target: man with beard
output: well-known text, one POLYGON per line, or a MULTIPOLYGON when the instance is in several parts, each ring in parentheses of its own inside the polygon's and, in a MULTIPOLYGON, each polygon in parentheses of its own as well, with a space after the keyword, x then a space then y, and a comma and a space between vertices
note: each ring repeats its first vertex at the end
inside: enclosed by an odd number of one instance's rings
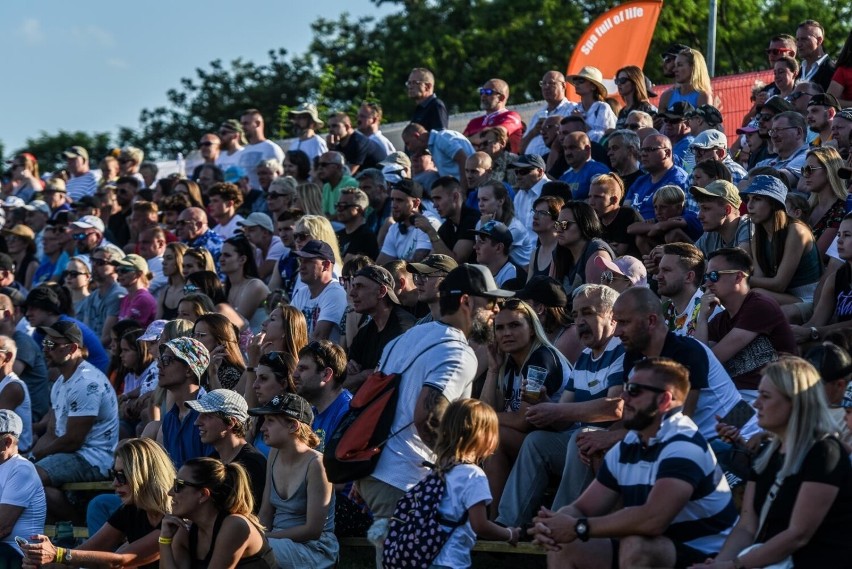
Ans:
MULTIPOLYGON (((417 183, 408 179, 403 179, 391 186, 390 197, 392 201, 391 215, 395 223, 391 225, 387 232, 384 242, 377 260, 377 264, 382 265, 397 258, 407 261, 419 261, 431 252, 432 244, 429 235, 415 227, 415 222, 421 217, 420 206, 423 195, 423 188, 417 183)), ((437 230, 440 225, 436 219, 429 216, 426 220, 437 230)))
POLYGON ((660 259, 655 277, 658 294, 668 299, 664 305, 668 328, 676 334, 682 336, 694 336, 703 293, 700 286, 703 282, 705 264, 702 252, 694 245, 687 243, 671 243, 662 246, 663 254, 660 259))
POLYGON ((440 309, 438 292, 440 284, 449 272, 456 268, 458 264, 453 258, 446 255, 432 254, 418 263, 407 263, 406 270, 412 275, 418 294, 417 303, 429 306, 430 313, 417 321, 416 326, 440 319, 440 309))
POLYGON ((293 296, 291 305, 301 311, 305 316, 308 334, 312 340, 330 339, 338 342, 340 335, 339 325, 347 307, 346 292, 338 281, 332 276, 335 260, 334 254, 330 245, 320 240, 309 240, 295 253, 300 259, 299 274, 304 285, 293 296))
POLYGON ((614 326, 612 307, 618 295, 616 291, 604 285, 586 285, 577 291, 573 301, 574 318, 579 336, 584 347, 559 403, 542 402, 528 408, 524 419, 537 429, 529 433, 525 439, 505 486, 499 506, 498 522, 512 528, 528 523, 541 505, 551 476, 563 476, 554 503, 554 510, 570 503, 591 482, 593 472, 587 462, 581 459, 579 445, 604 444, 607 449, 622 437, 623 431, 604 430, 620 417, 624 350, 619 340, 613 336, 614 326))
POLYGON ((630 430, 621 443, 607 454, 595 480, 575 502, 557 511, 541 508, 531 532, 537 543, 548 549, 548 565, 556 567, 609 568, 616 564, 621 567, 651 566, 656 567, 682 567, 699 564, 720 550, 738 517, 731 491, 708 444, 695 424, 682 410, 690 390, 689 371, 680 363, 664 358, 653 358, 637 363, 624 388, 624 426, 630 430))
POLYGON ((70 224, 72 237, 76 244, 76 255, 88 258, 95 249, 108 243, 104 243, 104 232, 105 228, 102 220, 95 216, 89 215, 80 218, 70 224))
MULTIPOLYGON (((389 438, 373 474, 356 482, 359 492, 373 513, 376 521, 371 529, 376 543, 382 543, 376 538, 387 532, 387 524, 399 499, 430 472, 422 462, 435 460, 434 449, 437 437, 437 428, 448 405, 457 399, 470 397, 477 368, 477 357, 468 342, 487 343, 494 315, 499 311, 498 300, 514 294, 497 287, 487 268, 473 264, 464 264, 451 271, 440 285, 440 317, 438 321, 414 327, 386 347, 377 368, 386 373, 402 373, 404 378, 402 382, 389 438)), ((377 560, 381 560, 382 548, 377 545, 377 560)))
MULTIPOLYGON (((692 338, 677 335, 668 329, 661 300, 649 289, 633 287, 622 293, 616 302, 613 311, 616 324, 615 334, 622 342, 626 351, 624 363, 624 383, 629 382, 631 370, 636 362, 643 359, 656 357, 669 358, 682 363, 689 369, 689 391, 683 398, 683 413, 693 420, 706 440, 717 439, 716 427, 717 417, 724 417, 738 405, 742 399, 725 369, 711 350, 704 344, 692 338)), ((756 432, 756 424, 752 423, 743 429, 748 432, 747 437, 756 432)))
POLYGON ((523 121, 517 112, 508 110, 506 107, 509 96, 509 87, 505 80, 494 78, 485 82, 479 90, 480 98, 480 108, 487 114, 470 120, 462 134, 469 138, 486 128, 500 125, 506 129, 512 152, 518 153, 520 149, 523 126, 523 121))
POLYGON ((841 109, 837 100, 832 94, 819 94, 813 96, 807 106, 806 119, 810 133, 816 133, 817 136, 809 141, 811 147, 818 147, 823 145, 828 141, 832 139, 831 132, 831 128, 834 117, 841 109))

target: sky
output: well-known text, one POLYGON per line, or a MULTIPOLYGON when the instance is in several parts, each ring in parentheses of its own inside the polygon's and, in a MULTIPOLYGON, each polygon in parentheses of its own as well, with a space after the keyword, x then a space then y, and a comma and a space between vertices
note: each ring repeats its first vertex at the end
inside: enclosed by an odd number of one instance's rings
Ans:
POLYGON ((327 0, 293 1, 250 0, 226 1, 149 0, 135 4, 125 2, 38 0, 21 1, 0 1, 0 51, 3 55, 3 81, 0 87, 0 138, 6 156, 43 131, 52 134, 60 130, 116 133, 119 126, 137 127, 140 110, 166 104, 166 90, 180 87, 180 78, 194 77, 196 68, 207 68, 209 62, 218 58, 227 63, 237 58, 261 63, 268 62, 267 51, 283 47, 291 54, 303 53, 311 39, 310 24, 319 17, 334 19, 345 11, 354 17, 372 14, 380 17, 394 10, 389 6, 376 7, 368 0, 327 0))

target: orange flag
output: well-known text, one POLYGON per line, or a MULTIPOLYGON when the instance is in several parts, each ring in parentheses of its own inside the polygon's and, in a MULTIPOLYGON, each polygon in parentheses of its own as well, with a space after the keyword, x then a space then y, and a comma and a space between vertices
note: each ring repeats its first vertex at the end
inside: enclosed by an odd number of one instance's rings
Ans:
MULTIPOLYGON (((610 93, 616 93, 616 88, 613 80, 618 69, 628 65, 643 67, 662 6, 662 0, 634 0, 614 7, 597 18, 586 30, 578 41, 570 60, 567 70, 568 75, 576 74, 585 66, 597 67, 603 74, 604 82, 610 93)), ((567 87, 568 98, 578 99, 570 83, 567 87)))

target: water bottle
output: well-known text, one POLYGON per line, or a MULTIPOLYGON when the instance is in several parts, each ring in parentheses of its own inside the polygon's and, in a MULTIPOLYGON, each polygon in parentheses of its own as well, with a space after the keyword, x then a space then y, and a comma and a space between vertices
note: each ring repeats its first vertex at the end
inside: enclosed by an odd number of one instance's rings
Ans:
POLYGON ((177 172, 181 177, 185 177, 185 168, 184 157, 182 152, 178 152, 176 161, 177 165, 177 172))

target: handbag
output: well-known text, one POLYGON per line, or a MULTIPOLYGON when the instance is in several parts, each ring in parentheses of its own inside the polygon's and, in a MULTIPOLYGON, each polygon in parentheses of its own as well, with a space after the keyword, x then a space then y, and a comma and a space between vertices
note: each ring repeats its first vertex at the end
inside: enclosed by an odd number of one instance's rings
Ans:
MULTIPOLYGON (((783 482, 783 478, 778 476, 769 491, 762 507, 760 517, 758 529, 755 535, 760 536, 770 508, 783 482)), ((763 567, 763 569, 794 569, 792 556, 787 556, 786 558, 778 562, 763 567)), ((762 546, 762 543, 756 543, 740 551, 738 558, 749 552, 762 546)))

